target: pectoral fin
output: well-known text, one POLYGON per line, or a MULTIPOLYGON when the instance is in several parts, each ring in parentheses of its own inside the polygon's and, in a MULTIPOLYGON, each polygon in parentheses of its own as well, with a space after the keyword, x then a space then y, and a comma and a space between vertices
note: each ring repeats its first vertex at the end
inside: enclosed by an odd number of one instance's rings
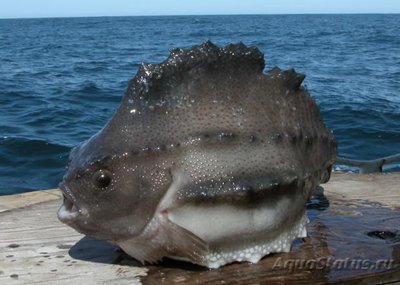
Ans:
POLYGON ((143 234, 138 237, 118 242, 117 243, 124 251, 142 263, 155 263, 159 261, 164 257, 172 257, 188 261, 199 264, 204 264, 204 259, 208 251, 208 244, 200 238, 188 230, 174 223, 168 219, 168 211, 165 210, 157 216, 159 217, 153 219, 143 233, 143 234))
POLYGON ((163 213, 162 226, 165 235, 168 237, 169 241, 166 247, 166 251, 175 257, 179 257, 183 259, 187 259, 194 263, 203 264, 205 255, 209 252, 208 244, 206 242, 188 230, 176 224, 169 220, 167 212, 163 213))

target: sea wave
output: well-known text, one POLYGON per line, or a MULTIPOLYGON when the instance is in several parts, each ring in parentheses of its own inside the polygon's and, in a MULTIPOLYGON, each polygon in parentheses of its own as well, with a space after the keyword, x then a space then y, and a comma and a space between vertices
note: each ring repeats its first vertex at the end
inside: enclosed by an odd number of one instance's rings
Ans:
POLYGON ((41 189, 48 189, 56 186, 62 176, 63 171, 68 159, 68 155, 70 147, 63 145, 51 143, 44 140, 15 137, 6 137, 0 137, 0 171, 1 175, 0 194, 11 194, 41 189))

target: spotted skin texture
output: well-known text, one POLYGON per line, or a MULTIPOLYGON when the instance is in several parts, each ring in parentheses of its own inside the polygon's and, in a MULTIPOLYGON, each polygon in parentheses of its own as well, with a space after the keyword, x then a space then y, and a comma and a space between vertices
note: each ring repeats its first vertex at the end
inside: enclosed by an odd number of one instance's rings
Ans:
POLYGON ((130 82, 118 110, 104 128, 90 139, 72 150, 68 170, 60 187, 64 192, 65 200, 58 214, 60 219, 80 232, 118 244, 129 254, 143 262, 156 262, 167 256, 215 268, 234 261, 256 262, 269 252, 288 251, 294 238, 305 236, 305 203, 315 188, 329 179, 331 168, 336 156, 336 141, 324 124, 317 106, 305 88, 301 86, 304 76, 292 70, 285 71, 275 68, 264 75, 264 56, 258 49, 240 44, 220 48, 209 42, 187 49, 174 49, 166 61, 159 64, 142 64, 137 74, 130 82))

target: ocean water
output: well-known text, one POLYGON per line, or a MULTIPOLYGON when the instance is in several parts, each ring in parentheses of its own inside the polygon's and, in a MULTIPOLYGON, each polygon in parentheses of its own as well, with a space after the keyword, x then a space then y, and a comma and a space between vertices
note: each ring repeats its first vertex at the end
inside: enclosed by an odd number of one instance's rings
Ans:
MULTIPOLYGON (((276 65, 284 69, 293 68, 307 75, 305 84, 319 105, 326 123, 338 138, 340 156, 356 159, 374 159, 400 152, 400 36, 398 28, 400 24, 400 15, 262 15, 258 16, 208 16, 140 17, 63 18, 51 19, 0 19, 0 194, 8 194, 55 187, 63 176, 69 150, 101 129, 116 109, 129 80, 135 75, 140 62, 156 63, 165 59, 173 47, 189 47, 209 39, 220 46, 241 41, 248 45, 256 45, 265 55, 267 71, 276 65)), ((390 170, 400 170, 395 164, 390 170)))

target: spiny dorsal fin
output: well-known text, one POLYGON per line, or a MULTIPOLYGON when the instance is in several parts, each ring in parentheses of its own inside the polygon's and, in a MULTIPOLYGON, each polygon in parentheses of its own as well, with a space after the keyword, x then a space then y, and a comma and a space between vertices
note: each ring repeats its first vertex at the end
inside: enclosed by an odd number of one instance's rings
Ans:
POLYGON ((172 50, 168 58, 163 62, 159 64, 153 64, 143 63, 139 68, 138 72, 135 77, 130 83, 128 90, 137 91, 142 94, 151 92, 151 89, 162 90, 166 87, 179 83, 190 71, 195 69, 214 70, 224 72, 233 72, 237 71, 242 72, 255 72, 262 73, 265 65, 263 53, 256 47, 248 47, 242 43, 234 44, 230 44, 225 47, 218 47, 208 40, 201 45, 196 45, 188 49, 177 48, 172 50))
POLYGON ((305 78, 305 74, 298 73, 293 69, 291 69, 284 71, 277 67, 275 67, 266 75, 268 75, 274 78, 280 78, 282 79, 282 83, 286 85, 287 86, 289 86, 295 90, 298 90, 300 87, 305 78))

